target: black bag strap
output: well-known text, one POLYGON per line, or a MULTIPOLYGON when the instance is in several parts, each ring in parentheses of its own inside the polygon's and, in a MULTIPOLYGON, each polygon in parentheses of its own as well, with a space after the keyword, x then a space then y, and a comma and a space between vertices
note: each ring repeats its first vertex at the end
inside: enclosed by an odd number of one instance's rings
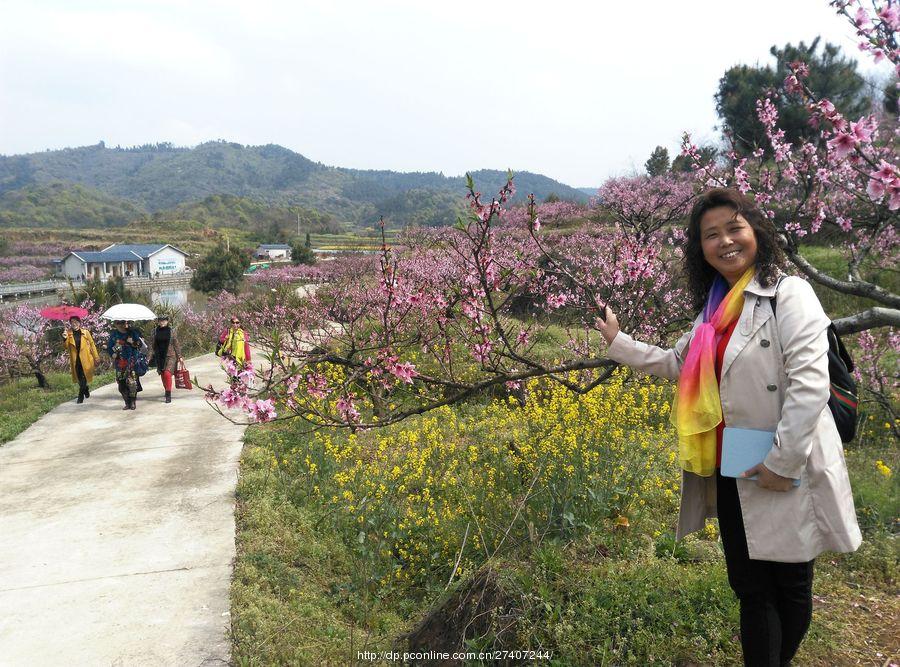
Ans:
MULTIPOLYGON (((829 323, 827 336, 829 341, 829 348, 836 352, 843 362, 849 372, 853 372, 855 366, 840 337, 833 323, 829 323)), ((785 276, 780 276, 776 285, 776 295, 770 298, 771 307, 774 316, 776 315, 777 291, 781 281, 785 276)))
POLYGON ((770 302, 773 314, 775 317, 776 313, 777 291, 781 281, 787 276, 784 275, 779 275, 776 283, 775 290, 775 294, 770 298, 770 302))

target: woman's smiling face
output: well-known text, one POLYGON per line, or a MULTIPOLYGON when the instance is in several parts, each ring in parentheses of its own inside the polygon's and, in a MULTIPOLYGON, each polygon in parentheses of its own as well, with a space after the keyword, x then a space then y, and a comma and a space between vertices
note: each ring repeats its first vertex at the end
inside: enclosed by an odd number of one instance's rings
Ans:
POLYGON ((718 206, 707 211, 700 220, 700 228, 701 244, 705 260, 727 280, 729 285, 733 285, 749 267, 755 264, 757 253, 757 244, 755 232, 748 222, 730 206, 718 206))

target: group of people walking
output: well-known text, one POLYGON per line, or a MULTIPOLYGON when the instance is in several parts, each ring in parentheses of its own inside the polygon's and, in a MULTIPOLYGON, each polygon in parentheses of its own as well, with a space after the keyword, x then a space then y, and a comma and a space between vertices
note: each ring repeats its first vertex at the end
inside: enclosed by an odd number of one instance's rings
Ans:
MULTIPOLYGON (((115 320, 105 349, 112 361, 119 392, 124 402, 123 410, 136 410, 137 394, 143 390, 140 377, 154 366, 163 386, 165 403, 171 403, 174 377, 179 364, 184 362, 179 341, 167 315, 160 315, 146 342, 140 329, 131 321, 115 320)), ((68 354, 73 382, 79 385, 79 394, 76 402, 80 404, 90 397, 90 384, 93 379, 94 369, 100 358, 97 346, 91 333, 83 327, 81 318, 73 315, 65 332, 64 345, 68 354)), ((216 351, 217 356, 233 358, 241 366, 250 361, 250 350, 248 338, 241 325, 240 318, 233 316, 231 320, 231 325, 220 334, 216 351)))
MULTIPOLYGON (((173 378, 178 363, 183 363, 180 345, 177 337, 170 325, 168 316, 163 315, 158 318, 147 343, 140 329, 131 321, 115 320, 105 349, 112 361, 119 391, 124 401, 123 410, 136 410, 137 394, 143 390, 140 378, 153 365, 161 378, 165 393, 165 402, 170 404, 173 378)), ((90 397, 89 383, 93 380, 94 367, 99 361, 99 353, 95 342, 90 332, 82 327, 82 320, 77 316, 72 316, 65 334, 64 344, 68 353, 73 381, 79 385, 78 404, 90 397)))

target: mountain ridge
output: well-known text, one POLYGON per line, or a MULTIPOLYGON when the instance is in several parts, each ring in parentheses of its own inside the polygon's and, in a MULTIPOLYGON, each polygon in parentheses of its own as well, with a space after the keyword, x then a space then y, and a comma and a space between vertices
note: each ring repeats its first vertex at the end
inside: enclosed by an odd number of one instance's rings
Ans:
MULTIPOLYGON (((109 148, 102 142, 95 145, 0 157, 0 196, 12 191, 52 183, 68 183, 96 190, 104 195, 120 199, 151 213, 198 201, 212 195, 233 195, 281 206, 297 206, 322 212, 359 225, 370 225, 381 216, 399 216, 395 224, 447 224, 454 219, 465 193, 465 177, 432 172, 398 172, 390 170, 364 170, 325 165, 279 145, 246 146, 229 141, 211 141, 192 147, 177 147, 170 143, 150 144, 129 148, 109 148)), ((541 201, 551 194, 568 201, 586 202, 585 193, 541 174, 524 171, 516 174, 517 195, 514 201, 521 202, 531 192, 541 201)), ((499 189, 506 180, 506 170, 477 169, 471 173, 479 190, 487 195, 499 189)))

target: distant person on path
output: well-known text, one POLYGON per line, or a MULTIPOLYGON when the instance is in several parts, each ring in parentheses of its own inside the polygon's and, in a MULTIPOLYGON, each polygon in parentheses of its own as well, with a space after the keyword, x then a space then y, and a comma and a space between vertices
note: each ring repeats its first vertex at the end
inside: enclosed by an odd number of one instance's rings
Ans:
POLYGON ((219 338, 219 345, 216 352, 218 356, 233 358, 240 367, 251 360, 249 341, 245 332, 241 327, 241 320, 236 316, 231 317, 231 326, 222 333, 219 338))
POLYGON ((113 361, 119 391, 125 402, 124 410, 136 410, 136 400, 138 388, 138 378, 135 367, 143 342, 139 334, 134 330, 128 327, 126 322, 122 320, 115 320, 114 329, 110 332, 107 350, 113 361))
POLYGON ((831 390, 827 338, 830 322, 811 286, 802 278, 782 275, 784 261, 773 224, 750 199, 733 189, 712 189, 699 198, 689 218, 684 249, 684 270, 699 316, 671 350, 645 344, 620 331, 616 316, 607 306, 599 327, 608 345, 608 358, 678 383, 671 416, 678 429, 680 462, 682 468, 681 501, 676 538, 704 528, 707 517, 718 517, 729 583, 739 600, 741 641, 745 665, 789 666, 807 631, 812 617, 813 560, 824 551, 853 552, 862 544, 841 438, 828 403, 831 390), (721 475, 721 451, 725 426, 772 431, 772 445, 763 461, 735 478, 721 475))
POLYGON ((157 324, 150 334, 150 366, 155 365, 158 373, 161 377, 165 392, 165 402, 170 404, 173 379, 173 375, 178 364, 183 362, 180 346, 174 330, 169 325, 168 315, 160 315, 157 319, 157 324))
POLYGON ((89 384, 92 380, 95 365, 99 360, 99 354, 94 340, 90 332, 81 326, 81 320, 77 315, 69 318, 69 327, 65 332, 64 345, 69 355, 70 367, 73 381, 79 384, 79 394, 76 402, 82 404, 84 399, 90 397, 89 384))

